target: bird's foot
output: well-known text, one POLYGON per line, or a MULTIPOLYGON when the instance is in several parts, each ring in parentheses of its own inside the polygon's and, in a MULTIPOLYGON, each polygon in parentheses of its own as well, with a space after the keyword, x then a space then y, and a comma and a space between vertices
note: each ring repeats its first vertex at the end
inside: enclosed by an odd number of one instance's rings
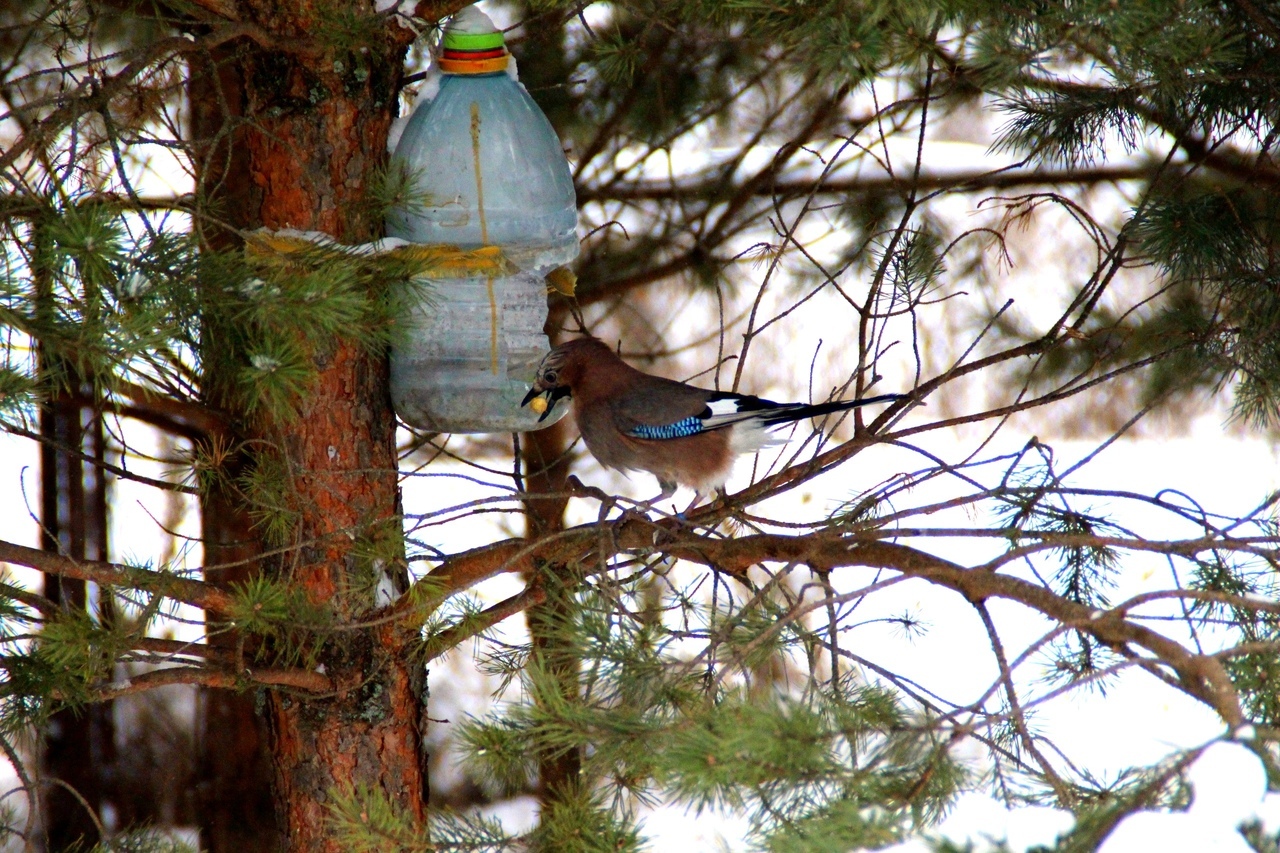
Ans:
MULTIPOLYGON (((685 509, 676 513, 675 518, 679 519, 687 528, 694 529, 700 526, 707 527, 694 522, 689 521, 689 517, 695 509, 702 505, 703 509, 712 507, 713 500, 703 504, 704 500, 711 498, 718 499, 728 505, 727 494, 724 489, 719 488, 710 493, 697 492, 694 498, 685 509)), ((710 526, 706 529, 712 529, 715 525, 710 526)))
POLYGON ((695 492, 694 498, 685 509, 677 513, 677 518, 685 519, 702 501, 704 497, 703 492, 695 492))
MULTIPOLYGON (((677 488, 675 483, 671 482, 660 481, 662 491, 654 497, 637 503, 634 508, 647 516, 650 512, 654 510, 657 504, 673 496, 677 488)), ((669 517, 671 513, 663 513, 659 508, 658 514, 669 517)), ((673 504, 673 513, 675 508, 673 504)))
POLYGON ((664 498, 660 496, 648 500, 637 502, 626 511, 652 521, 655 514, 658 519, 664 518, 679 517, 675 512, 676 508, 673 504, 671 512, 666 512, 656 505, 664 498))

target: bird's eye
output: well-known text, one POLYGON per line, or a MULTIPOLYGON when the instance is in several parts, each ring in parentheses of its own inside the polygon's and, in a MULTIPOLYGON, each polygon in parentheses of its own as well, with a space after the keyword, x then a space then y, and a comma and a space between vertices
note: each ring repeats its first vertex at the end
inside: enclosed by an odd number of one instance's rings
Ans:
POLYGON ((544 371, 543 378, 544 384, 553 385, 558 381, 558 375, 555 369, 544 371))

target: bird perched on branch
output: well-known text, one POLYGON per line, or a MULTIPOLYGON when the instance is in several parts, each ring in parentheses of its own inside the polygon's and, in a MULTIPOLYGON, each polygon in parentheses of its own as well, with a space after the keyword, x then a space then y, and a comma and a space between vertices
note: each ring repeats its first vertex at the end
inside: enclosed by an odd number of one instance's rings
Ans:
POLYGON ((700 498, 724 487, 737 455, 787 441, 770 432, 799 420, 834 413, 869 404, 894 401, 906 395, 890 394, 856 400, 812 404, 778 403, 753 396, 708 390, 644 373, 626 364, 611 348, 594 337, 582 337, 557 346, 542 360, 535 381, 521 405, 533 402, 544 418, 558 399, 569 395, 576 423, 589 451, 605 467, 624 471, 643 470, 656 476, 663 492, 648 504, 671 497, 679 484, 692 488, 700 498))

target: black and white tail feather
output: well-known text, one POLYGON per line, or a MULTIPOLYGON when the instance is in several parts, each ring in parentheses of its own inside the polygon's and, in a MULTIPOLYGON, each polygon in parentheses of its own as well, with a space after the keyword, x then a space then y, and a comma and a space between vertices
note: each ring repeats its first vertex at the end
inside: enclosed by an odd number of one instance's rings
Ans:
POLYGON ((669 424, 635 426, 627 434, 633 438, 652 440, 674 439, 736 426, 732 434, 732 449, 737 453, 750 452, 767 446, 786 443, 786 439, 775 436, 771 431, 798 421, 848 410, 866 405, 903 399, 906 395, 890 394, 847 401, 833 401, 819 404, 779 403, 757 397, 726 392, 714 392, 702 412, 669 424))

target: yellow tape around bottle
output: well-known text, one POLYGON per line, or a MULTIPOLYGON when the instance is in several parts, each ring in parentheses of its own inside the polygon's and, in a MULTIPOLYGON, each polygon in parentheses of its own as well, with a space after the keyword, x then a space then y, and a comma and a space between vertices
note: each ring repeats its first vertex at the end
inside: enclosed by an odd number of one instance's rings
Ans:
POLYGON ((446 278, 499 277, 513 274, 516 270, 499 246, 484 246, 470 250, 447 244, 399 244, 385 249, 378 243, 343 245, 318 232, 276 231, 262 229, 245 234, 245 253, 263 259, 274 257, 287 263, 308 260, 323 260, 326 254, 336 257, 345 257, 373 255, 407 262, 414 276, 426 278, 446 278))

